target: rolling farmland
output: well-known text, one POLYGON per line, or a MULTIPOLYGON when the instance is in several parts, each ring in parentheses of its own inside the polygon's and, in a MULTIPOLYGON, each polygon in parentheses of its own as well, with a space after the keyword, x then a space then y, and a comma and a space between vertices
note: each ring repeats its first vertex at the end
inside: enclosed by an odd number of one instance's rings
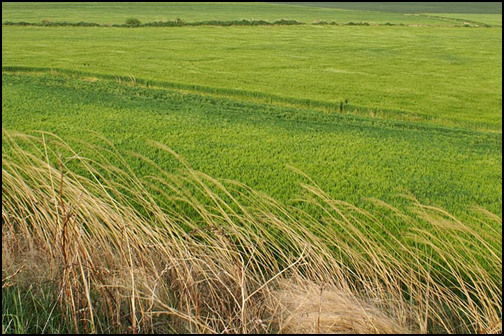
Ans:
MULTIPOLYGON (((365 198, 372 197, 395 203, 401 193, 411 193, 421 201, 438 205, 462 215, 471 205, 479 204, 495 212, 501 211, 501 186, 493 180, 501 174, 501 135, 418 124, 307 110, 238 102, 229 99, 170 92, 164 90, 119 86, 113 81, 88 82, 75 79, 55 79, 50 76, 33 76, 5 74, 3 80, 4 110, 10 111, 3 116, 4 123, 20 131, 45 130, 70 139, 92 140, 91 130, 97 132, 114 142, 121 152, 131 151, 148 155, 160 165, 164 159, 162 154, 156 156, 146 141, 150 138, 165 143, 188 160, 193 167, 216 177, 237 180, 285 201, 296 197, 300 190, 299 179, 287 166, 292 166, 301 170, 313 178, 336 198, 359 203, 365 198), (22 118, 29 110, 30 119, 22 118)), ((142 172, 142 167, 135 167, 136 172, 142 172)))
POLYGON ((502 127, 499 101, 502 97, 500 76, 501 40, 500 29, 489 28, 486 39, 480 39, 480 29, 427 28, 405 29, 395 27, 334 27, 330 26, 217 28, 213 27, 182 27, 168 31, 158 28, 119 29, 54 27, 50 40, 45 38, 48 27, 15 27, 5 26, 3 30, 3 66, 23 66, 82 71, 98 75, 132 76, 139 79, 234 91, 246 96, 269 95, 285 99, 312 100, 322 105, 338 105, 347 99, 350 111, 373 109, 380 113, 424 119, 434 119, 434 123, 498 130, 502 127), (100 40, 95 40, 96 34, 100 34, 100 40))
MULTIPOLYGON (((277 314, 256 307, 272 294, 294 316, 278 293, 277 275, 289 270, 300 276, 296 283, 309 291, 305 281, 322 281, 335 290, 342 282, 357 300, 376 299, 384 323, 374 325, 376 332, 390 331, 459 332, 498 331, 501 311, 495 297, 501 287, 502 202, 502 7, 470 3, 456 11, 445 2, 435 7, 405 7, 357 8, 343 2, 338 8, 268 3, 2 3, 2 152, 4 221, 14 228, 26 222, 24 234, 52 250, 51 238, 63 252, 60 290, 76 293, 70 306, 60 305, 62 320, 44 324, 54 332, 105 331, 107 325, 122 323, 139 332, 237 332, 322 331, 274 320, 263 325, 246 314, 277 314), (92 304, 91 296, 112 295, 101 289, 97 271, 86 268, 86 258, 100 260, 100 251, 77 252, 92 246, 74 236, 68 223, 73 222, 101 242, 110 269, 145 267, 138 279, 150 289, 149 273, 157 273, 163 299, 134 298, 145 289, 128 283, 131 293, 117 292, 118 297, 133 297, 125 312, 105 300, 101 308, 92 304), (123 232, 133 248, 107 247, 110 242, 123 240, 116 215, 139 223, 123 232), (170 294, 182 289, 176 283, 178 277, 195 279, 187 298, 176 301, 170 294), (160 284, 164 259, 174 263, 173 289, 160 284), (201 310, 224 285, 231 297, 229 303, 201 310), (413 316, 400 317, 404 309, 387 302, 387 293, 399 289, 393 301, 414 305, 413 316), (236 260, 241 260, 242 275, 224 279, 209 270, 222 268, 222 274, 232 274, 236 260), (160 330, 147 307, 169 311, 160 330), (100 316, 95 309, 106 309, 128 317, 115 321, 113 315, 100 316), (186 267, 174 262, 178 258, 205 261, 186 267), (432 304, 423 307, 421 296, 433 289, 432 304), (246 304, 245 286, 263 298, 249 296, 254 308, 246 304), (441 312, 436 300, 454 302, 441 312), (191 254, 192 249, 206 251, 210 259, 191 254), (73 253, 82 257, 71 264, 67 256, 73 253), (390 271, 398 269, 396 278, 385 280, 390 271), (307 268, 295 261, 305 255, 307 268), (477 320, 473 326, 461 324, 462 320, 477 320), (44 228, 30 236, 31 226, 44 228), (93 293, 85 283, 97 284, 93 293), (370 275, 375 266, 384 272, 370 275), (150 255, 147 247, 160 245, 150 255), (168 240, 175 250, 162 247, 168 240), (197 291, 198 283, 210 285, 197 291), (219 310, 219 320, 210 312, 219 310)), ((26 267, 11 262, 22 257, 7 249, 3 275, 7 283, 26 267)), ((46 332, 41 326, 32 329, 3 315, 3 330, 46 332)), ((24 287, 12 284, 2 290, 14 307, 24 287)))

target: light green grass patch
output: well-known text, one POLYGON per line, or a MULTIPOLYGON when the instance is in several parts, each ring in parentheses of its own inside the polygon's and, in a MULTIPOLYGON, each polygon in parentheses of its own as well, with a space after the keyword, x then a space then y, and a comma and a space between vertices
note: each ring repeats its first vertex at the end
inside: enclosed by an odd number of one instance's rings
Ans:
POLYGON ((2 30, 2 66, 40 67, 84 71, 94 74, 105 74, 192 85, 247 91, 252 97, 255 92, 290 98, 315 100, 330 103, 338 103, 347 99, 351 105, 380 110, 392 110, 432 117, 434 121, 443 124, 456 124, 501 132, 502 124, 501 102, 502 98, 502 36, 500 28, 449 28, 297 26, 259 27, 221 27, 129 28, 21 27, 5 26, 2 30))

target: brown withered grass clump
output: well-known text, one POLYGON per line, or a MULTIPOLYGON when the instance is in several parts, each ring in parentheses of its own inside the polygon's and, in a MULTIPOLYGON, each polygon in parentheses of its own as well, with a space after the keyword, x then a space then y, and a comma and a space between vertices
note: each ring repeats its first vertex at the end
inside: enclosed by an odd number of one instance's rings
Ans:
POLYGON ((272 315, 277 324, 278 332, 286 334, 388 334, 407 334, 412 332, 394 318, 388 315, 370 303, 358 298, 353 294, 342 290, 334 286, 318 285, 312 282, 293 284, 290 280, 280 285, 282 289, 275 292, 274 302, 271 306, 276 308, 272 315))
MULTIPOLYGON (((393 333, 469 332, 497 333, 502 331, 502 263, 500 217, 481 210, 476 220, 482 229, 477 232, 443 210, 410 201, 415 214, 406 214, 386 204, 376 201, 389 215, 371 214, 350 204, 332 199, 312 182, 303 186, 306 192, 305 204, 312 207, 312 212, 285 205, 236 182, 216 180, 192 168, 162 143, 152 144, 176 157, 183 169, 174 175, 146 157, 137 156, 158 173, 140 179, 112 146, 85 145, 95 153, 93 159, 83 157, 55 135, 44 133, 34 136, 3 131, 2 175, 2 290, 30 288, 36 296, 44 287, 55 290, 51 313, 58 307, 63 320, 73 332, 110 333, 393 333)), ((47 323, 43 322, 40 331, 46 331, 47 323)), ((3 314, 5 322, 12 316, 3 314)))

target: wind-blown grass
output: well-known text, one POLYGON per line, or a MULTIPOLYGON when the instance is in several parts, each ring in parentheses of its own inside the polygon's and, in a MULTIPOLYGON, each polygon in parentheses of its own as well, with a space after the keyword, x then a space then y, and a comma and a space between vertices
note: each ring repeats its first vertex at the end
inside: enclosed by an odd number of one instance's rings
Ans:
POLYGON ((502 233, 491 228, 502 223, 499 216, 481 210, 477 217, 483 233, 479 234, 443 210, 411 201, 417 215, 407 215, 383 203, 375 202, 395 214, 387 217, 378 212, 371 214, 350 204, 332 199, 307 177, 305 202, 319 211, 320 216, 283 204, 236 182, 216 179, 194 170, 172 150, 159 143, 151 144, 178 159, 183 169, 176 174, 168 173, 147 158, 141 158, 160 172, 152 177, 138 178, 111 144, 98 150, 93 158, 82 157, 57 136, 42 132, 38 137, 3 131, 2 170, 2 290, 13 304, 2 310, 3 331, 46 331, 56 312, 67 329, 76 332, 194 332, 200 333, 303 332, 499 332, 502 328, 502 233), (48 284, 52 286, 54 303, 46 311, 49 318, 28 326, 20 308, 27 303, 16 299, 16 291, 39 296, 38 290, 48 284), (112 165, 101 153, 105 153, 123 163, 112 165), (74 173, 77 164, 86 174, 74 173))

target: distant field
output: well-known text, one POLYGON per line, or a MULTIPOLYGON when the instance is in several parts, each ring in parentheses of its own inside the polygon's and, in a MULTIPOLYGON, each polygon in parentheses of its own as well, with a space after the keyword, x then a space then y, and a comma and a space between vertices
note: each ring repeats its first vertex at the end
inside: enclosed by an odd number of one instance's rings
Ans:
POLYGON ((127 18, 134 17, 144 22, 181 19, 187 21, 217 20, 260 19, 266 20, 293 19, 307 23, 320 20, 333 21, 344 23, 349 22, 397 23, 435 25, 447 25, 446 21, 427 17, 414 17, 396 13, 380 13, 365 11, 350 11, 331 8, 316 8, 274 4, 260 3, 167 3, 160 2, 146 3, 44 3, 37 2, 30 3, 2 2, 2 22, 13 21, 41 22, 43 20, 77 22, 81 21, 107 24, 124 23, 127 18))
POLYGON ((309 99, 335 105, 346 100, 355 108, 391 111, 392 117, 398 114, 409 116, 414 120, 426 120, 433 123, 499 131, 502 126, 501 102, 502 36, 500 28, 481 28, 343 27, 320 26, 274 27, 192 27, 162 28, 129 28, 21 27, 4 26, 2 30, 2 66, 46 67, 58 69, 78 70, 92 73, 128 76, 149 80, 245 91, 245 95, 254 96, 255 92, 296 99, 309 99))
POLYGON ((456 14, 452 13, 433 13, 428 15, 450 18, 451 19, 469 20, 470 21, 483 23, 493 25, 502 25, 502 14, 480 14, 460 13, 456 14))
POLYGON ((502 14, 502 2, 412 2, 286 2, 283 4, 290 4, 304 6, 353 10, 365 10, 402 13, 455 13, 502 14))
MULTIPOLYGON (((56 133, 74 145, 79 140, 91 142, 95 141, 91 131, 101 134, 116 144, 121 153, 133 152, 148 156, 165 169, 170 170, 180 166, 171 159, 148 144, 145 140, 152 139, 164 143, 186 158, 193 167, 216 177, 237 180, 284 201, 294 198, 299 195, 301 178, 288 169, 288 165, 301 169, 327 190, 333 197, 364 205, 366 197, 374 197, 399 206, 408 204, 397 195, 413 193, 422 202, 434 204, 463 215, 470 206, 477 204, 497 213, 501 211, 502 203, 500 177, 502 173, 502 136, 408 123, 388 122, 359 117, 269 106, 167 91, 119 85, 114 81, 85 81, 78 79, 43 76, 10 75, 4 74, 2 80, 2 127, 21 131, 44 130, 56 133)), ((134 157, 128 157, 130 164, 141 175, 154 173, 134 157)), ((79 146, 81 155, 86 156, 86 150, 79 146)))

